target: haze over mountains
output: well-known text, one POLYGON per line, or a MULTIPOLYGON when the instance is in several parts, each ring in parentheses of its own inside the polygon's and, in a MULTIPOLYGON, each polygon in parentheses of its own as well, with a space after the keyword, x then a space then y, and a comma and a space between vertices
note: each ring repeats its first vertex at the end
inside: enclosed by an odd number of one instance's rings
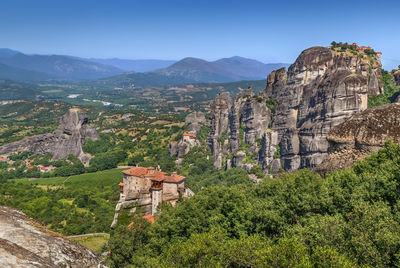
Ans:
POLYGON ((125 71, 146 72, 158 69, 165 68, 177 62, 177 61, 173 60, 169 60, 147 59, 141 59, 137 60, 123 59, 115 58, 107 59, 89 58, 88 60, 98 63, 113 66, 120 69, 125 71))
POLYGON ((270 72, 279 68, 288 66, 288 64, 278 63, 265 64, 258 61, 236 56, 229 58, 225 58, 210 62, 202 59, 194 58, 185 58, 166 68, 155 70, 150 72, 140 73, 131 72, 105 79, 100 79, 98 83, 111 85, 119 87, 134 87, 167 86, 190 83, 198 83, 203 82, 214 83, 231 82, 245 80, 256 80, 265 79, 270 72))
POLYGON ((10 49, 0 49, 0 79, 24 82, 35 82, 53 80, 72 80, 76 81, 87 80, 95 80, 90 82, 104 84, 112 86, 131 87, 166 86, 188 83, 205 82, 230 82, 244 80, 255 80, 264 79, 271 71, 288 65, 280 63, 265 64, 255 60, 244 58, 238 56, 211 61, 195 58, 185 58, 179 61, 148 59, 141 60, 113 59, 88 59, 62 55, 29 55, 10 49))

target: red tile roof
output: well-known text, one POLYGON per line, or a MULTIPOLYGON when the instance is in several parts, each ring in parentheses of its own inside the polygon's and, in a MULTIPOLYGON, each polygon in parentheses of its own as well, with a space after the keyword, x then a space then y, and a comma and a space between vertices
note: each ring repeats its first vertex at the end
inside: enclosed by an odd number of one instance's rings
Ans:
POLYGON ((146 175, 148 171, 147 168, 143 167, 137 167, 133 168, 130 168, 132 169, 122 171, 123 173, 127 175, 136 176, 141 177, 139 176, 144 176, 146 175))
POLYGON ((119 186, 124 186, 124 184, 125 183, 121 182, 120 181, 119 186))
MULTIPOLYGON (((155 221, 155 217, 150 214, 145 214, 147 215, 142 216, 142 219, 146 220, 151 223, 154 223, 155 221)), ((127 228, 134 228, 134 222, 131 222, 128 226, 127 228)), ((141 228, 141 223, 139 223, 139 228, 141 228)))
POLYGON ((167 182, 177 183, 182 181, 186 178, 184 176, 178 175, 173 175, 171 176, 166 176, 164 181, 167 182))
POLYGON ((151 214, 146 214, 146 215, 142 217, 144 219, 150 222, 150 223, 154 223, 155 221, 154 215, 153 217, 151 214))
POLYGON ((196 135, 189 133, 184 133, 183 136, 188 136, 189 137, 196 138, 196 135))
POLYGON ((33 169, 35 167, 33 166, 28 166, 27 169, 33 169))
POLYGON ((154 181, 177 182, 183 181, 185 177, 178 175, 174 173, 170 176, 167 175, 167 173, 158 170, 153 167, 147 167, 149 168, 143 167, 135 167, 128 170, 123 171, 123 173, 129 176, 143 177, 147 177, 154 181))

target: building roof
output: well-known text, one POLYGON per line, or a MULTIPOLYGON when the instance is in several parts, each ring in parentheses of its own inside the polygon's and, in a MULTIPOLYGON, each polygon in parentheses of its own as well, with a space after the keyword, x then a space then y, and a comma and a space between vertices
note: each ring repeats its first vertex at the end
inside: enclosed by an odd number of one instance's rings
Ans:
POLYGON ((122 171, 123 173, 127 175, 136 176, 141 177, 139 176, 144 176, 146 175, 148 171, 147 168, 143 167, 136 167, 126 170, 122 171))
POLYGON ((33 169, 35 167, 33 166, 29 166, 25 168, 29 169, 33 169))
POLYGON ((121 182, 120 181, 119 186, 124 186, 124 184, 125 183, 121 182))
POLYGON ((151 223, 154 223, 155 221, 154 215, 153 217, 151 214, 146 214, 146 215, 142 217, 144 219, 151 223))
POLYGON ((151 179, 153 181, 160 181, 176 183, 181 181, 185 179, 185 177, 176 174, 176 172, 173 172, 171 176, 168 176, 167 173, 158 170, 153 167, 147 167, 149 168, 143 167, 135 167, 128 170, 123 171, 123 173, 129 176, 143 177, 147 177, 151 179))
POLYGON ((170 175, 172 176, 166 176, 164 181, 166 182, 177 183, 182 181, 186 178, 185 177, 180 175, 174 174, 170 175))
POLYGON ((188 136, 189 137, 196 138, 196 135, 189 133, 184 133, 183 136, 188 136))

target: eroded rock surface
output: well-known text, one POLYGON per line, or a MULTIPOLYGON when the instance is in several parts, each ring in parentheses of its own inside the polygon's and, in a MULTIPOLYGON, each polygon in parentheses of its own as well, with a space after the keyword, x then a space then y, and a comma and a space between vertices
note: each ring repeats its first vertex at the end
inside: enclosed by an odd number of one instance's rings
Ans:
POLYGON ((0 207, 0 267, 94 267, 106 267, 101 264, 101 259, 88 249, 60 235, 47 230, 45 227, 31 219, 21 212, 7 207, 0 207))
POLYGON ((400 86, 400 70, 397 71, 393 74, 394 82, 397 86, 400 86))
MULTIPOLYGON (((226 92, 217 95, 212 105, 211 130, 208 139, 208 144, 214 156, 215 161, 214 166, 221 169, 224 156, 230 153, 234 153, 238 151, 242 143, 250 144, 250 150, 253 154, 259 150, 256 140, 261 140, 270 123, 271 112, 268 108, 266 102, 266 97, 256 95, 250 87, 249 89, 237 94, 232 101, 228 93, 226 92)), ((232 166, 235 167, 236 160, 232 158, 232 166)))
MULTIPOLYGON (((217 96, 211 107, 212 111, 211 131, 208 144, 214 156, 216 168, 221 168, 222 163, 230 163, 224 160, 228 154, 234 153, 241 149, 241 142, 251 145, 246 152, 251 155, 257 151, 257 160, 264 170, 278 171, 281 167, 285 170, 295 170, 305 167, 315 167, 322 163, 328 156, 329 143, 327 137, 330 130, 355 114, 367 109, 368 95, 382 94, 381 75, 381 57, 379 53, 368 56, 363 51, 353 52, 347 51, 343 52, 325 47, 312 47, 302 52, 294 63, 289 68, 287 73, 284 68, 271 72, 268 77, 266 89, 256 95, 250 89, 238 94, 231 100, 228 93, 222 93, 217 96), (280 160, 275 153, 278 148, 280 149, 280 160), (261 138, 261 149, 259 144, 261 138)), ((232 166, 235 166, 235 159, 232 159, 232 166)))
POLYGON ((99 137, 95 128, 91 126, 87 126, 88 118, 85 112, 79 109, 70 109, 66 114, 61 117, 58 129, 52 133, 37 135, 25 138, 19 141, 4 145, 0 147, 0 154, 8 154, 27 151, 37 154, 53 153, 52 161, 64 158, 71 154, 78 157, 83 162, 87 162, 91 159, 83 153, 82 146, 90 139, 98 141, 99 137))
POLYGON ((400 143, 400 104, 393 103, 371 108, 353 116, 347 120, 332 129, 327 136, 329 143, 329 156, 316 170, 321 173, 325 173, 334 170, 352 166, 355 161, 363 158, 371 152, 376 152, 381 149, 385 141, 391 139, 396 143, 400 143))
POLYGON ((288 81, 275 81, 271 84, 281 85, 281 88, 267 87, 263 94, 267 96, 276 96, 277 102, 277 109, 273 128, 278 131, 282 165, 285 170, 295 170, 302 167, 314 167, 320 164, 328 155, 328 143, 326 136, 333 127, 339 124, 352 115, 366 109, 367 107, 368 94, 377 94, 381 93, 380 76, 380 54, 374 55, 371 62, 368 58, 345 52, 340 53, 325 47, 314 47, 304 51, 290 67, 286 79, 284 75, 277 76, 288 81))

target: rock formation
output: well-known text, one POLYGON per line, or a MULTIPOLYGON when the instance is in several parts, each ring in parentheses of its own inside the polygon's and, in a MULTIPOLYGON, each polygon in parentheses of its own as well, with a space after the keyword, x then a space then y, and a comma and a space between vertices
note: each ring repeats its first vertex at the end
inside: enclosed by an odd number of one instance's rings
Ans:
MULTIPOLYGON (((368 95, 382 93, 380 53, 368 55, 358 46, 356 51, 341 51, 337 48, 313 47, 302 52, 286 73, 284 68, 271 72, 268 77, 266 89, 256 95, 250 90, 237 94, 232 101, 227 92, 217 95, 211 107, 211 128, 208 144, 214 156, 216 168, 221 168, 224 159, 228 154, 237 152, 243 142, 249 146, 247 154, 257 153, 257 162, 266 170, 275 173, 282 167, 286 170, 294 170, 304 167, 314 167, 320 164, 328 155, 329 142, 326 138, 330 130, 351 116, 366 109, 368 102, 368 95), (244 136, 242 142, 241 130, 244 136), (261 146, 258 142, 261 138, 261 146)), ((234 166, 236 159, 224 163, 234 166)))
POLYGON ((258 153, 258 157, 257 159, 263 170, 273 174, 277 173, 281 169, 281 165, 279 157, 279 153, 277 149, 278 147, 278 133, 272 130, 269 130, 264 133, 261 144, 261 147, 258 153))
POLYGON ((196 136, 200 130, 202 126, 206 124, 206 120, 205 116, 203 112, 197 111, 199 112, 194 112, 186 116, 185 121, 185 125, 188 132, 184 133, 180 141, 178 142, 171 142, 169 145, 169 156, 175 156, 180 157, 187 154, 193 147, 201 145, 196 136))
MULTIPOLYGON (((323 47, 313 47, 302 52, 295 62, 290 67, 287 74, 287 81, 267 83, 273 85, 284 85, 279 88, 271 86, 267 87, 263 95, 270 96, 276 96, 277 104, 277 109, 273 128, 278 132, 278 136, 282 163, 284 170, 295 170, 301 167, 314 167, 318 165, 327 157, 328 147, 327 135, 331 128, 337 125, 352 115, 367 108, 368 94, 377 94, 381 93, 380 78, 380 55, 377 54, 370 59, 364 55, 355 55, 349 52, 339 52, 323 47)), ((280 75, 281 79, 286 79, 285 75, 280 75)))
POLYGON ((395 85, 400 86, 400 70, 398 70, 394 72, 393 77, 395 85))
MULTIPOLYGON (((256 141, 261 140, 270 123, 271 112, 268 108, 266 102, 267 98, 262 95, 258 96, 254 94, 253 90, 250 88, 240 93, 235 96, 233 102, 230 98, 229 93, 225 92, 217 95, 212 105, 211 130, 208 139, 208 144, 214 156, 215 161, 214 164, 215 168, 221 168, 224 156, 228 154, 237 152, 242 147, 249 147, 249 153, 255 153, 260 149, 256 141)), ((234 159, 226 159, 228 168, 232 162, 232 167, 242 167, 248 170, 252 169, 250 165, 242 165, 237 160, 245 157, 245 152, 241 152, 233 156, 234 159)))
POLYGON ((262 92, 260 94, 265 96, 269 98, 276 99, 280 90, 286 85, 287 75, 286 68, 282 68, 275 71, 273 71, 268 75, 267 80, 267 84, 266 89, 262 92))
POLYGON ((185 124, 189 133, 197 134, 200 130, 202 125, 206 124, 206 120, 205 116, 203 112, 198 111, 196 112, 191 113, 185 117, 185 124))
POLYGON ((94 127, 84 125, 88 122, 88 117, 84 111, 79 109, 70 109, 66 114, 61 117, 58 129, 51 133, 37 135, 25 138, 19 141, 4 145, 0 147, 0 154, 7 154, 16 153, 24 151, 28 151, 37 154, 53 153, 52 160, 56 160, 64 158, 71 154, 78 157, 81 161, 86 163, 90 160, 89 156, 85 155, 82 150, 82 146, 90 139, 98 141, 99 137, 94 127))
POLYGON ((7 207, 0 207, 0 267, 94 267, 106 267, 101 264, 101 259, 88 249, 75 243, 60 235, 47 230, 44 226, 27 217, 24 213, 7 207))
POLYGON ((331 129, 327 137, 329 144, 329 157, 325 160, 315 170, 323 174, 333 170, 352 166, 355 161, 364 157, 371 152, 377 152, 383 145, 386 140, 391 139, 396 143, 400 143, 400 104, 395 103, 370 108, 364 111, 351 117, 342 123, 331 129))

